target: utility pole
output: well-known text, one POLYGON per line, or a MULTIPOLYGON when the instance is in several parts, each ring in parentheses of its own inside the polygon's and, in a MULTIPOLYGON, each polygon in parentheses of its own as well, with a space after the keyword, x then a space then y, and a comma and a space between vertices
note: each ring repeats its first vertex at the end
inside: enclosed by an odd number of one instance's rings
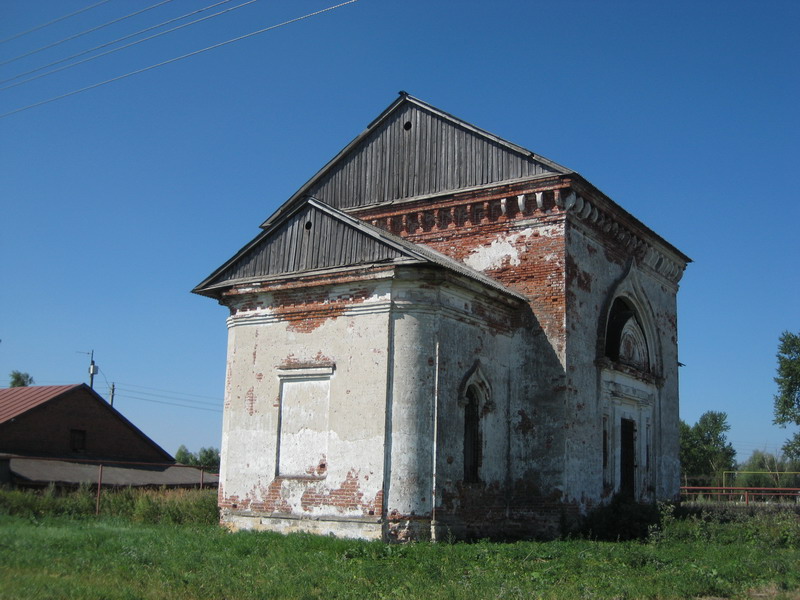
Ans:
POLYGON ((89 368, 90 382, 90 388, 93 389, 93 385, 94 375, 98 373, 99 370, 94 361, 93 356, 93 349, 90 354, 90 364, 89 368))
POLYGON ((112 382, 110 390, 110 404, 113 408, 115 389, 115 384, 116 383, 112 382))

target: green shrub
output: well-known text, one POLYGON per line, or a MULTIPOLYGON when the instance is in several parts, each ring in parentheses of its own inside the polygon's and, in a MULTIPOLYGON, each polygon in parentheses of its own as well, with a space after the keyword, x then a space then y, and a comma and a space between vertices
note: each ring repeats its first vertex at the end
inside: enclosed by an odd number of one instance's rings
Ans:
POLYGON ((767 506, 747 507, 713 507, 709 505, 699 511, 696 506, 675 508, 671 506, 667 509, 662 508, 660 525, 651 529, 650 541, 657 542, 734 544, 750 546, 767 550, 777 548, 800 549, 800 516, 790 509, 777 510, 767 506))
POLYGON ((55 510, 60 510, 62 514, 75 517, 86 515, 94 514, 96 510, 96 491, 92 489, 87 485, 81 485, 79 488, 62 496, 58 495, 54 496, 54 506, 55 510))
POLYGON ((119 488, 110 491, 103 491, 101 495, 101 513, 109 516, 124 517, 133 515, 137 499, 141 495, 142 491, 129 487, 119 488))
POLYGON ((779 511, 774 513, 767 512, 757 514, 746 521, 743 526, 746 538, 750 541, 756 542, 767 548, 777 548, 800 549, 800 517, 792 511, 779 511))
POLYGON ((36 508, 30 496, 19 490, 7 489, 2 489, 0 492, 0 513, 8 515, 17 515, 25 517, 30 517, 35 516, 36 508))
POLYGON ((95 513, 94 493, 86 486, 82 486, 72 491, 61 491, 51 485, 40 490, 0 489, 0 513, 33 517, 54 516, 58 515, 75 516, 95 513))
MULTIPOLYGON (((165 489, 153 490, 130 488, 102 489, 100 500, 100 515, 117 517, 143 523, 171 523, 216 524, 218 520, 217 498, 216 490, 169 490, 165 489)), ((0 489, 0 514, 17 515, 33 518, 52 516, 84 517, 94 515, 96 511, 96 488, 85 486, 72 490, 59 490, 51 486, 40 490, 0 489)))
POLYGON ((584 519, 580 529, 580 534, 590 539, 608 541, 643 540, 649 535, 653 528, 658 526, 660 519, 660 513, 657 505, 653 503, 647 504, 640 503, 621 495, 616 495, 609 504, 598 507, 589 513, 584 519))
POLYGON ((151 523, 157 523, 160 519, 160 513, 158 505, 149 494, 140 494, 137 498, 134 504, 133 512, 131 516, 132 520, 136 522, 151 523))

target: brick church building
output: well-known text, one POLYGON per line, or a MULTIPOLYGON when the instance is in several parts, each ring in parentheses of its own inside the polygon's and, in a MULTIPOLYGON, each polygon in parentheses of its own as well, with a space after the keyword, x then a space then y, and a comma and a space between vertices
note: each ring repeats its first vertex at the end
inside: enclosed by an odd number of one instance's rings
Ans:
POLYGON ((676 295, 688 258, 575 172, 404 93, 261 225, 261 233, 193 290, 217 300, 230 311, 220 487, 221 518, 230 527, 312 532, 388 540, 435 539, 444 536, 550 536, 558 533, 561 524, 620 493, 642 501, 675 498, 679 487, 678 436, 679 427, 676 295))

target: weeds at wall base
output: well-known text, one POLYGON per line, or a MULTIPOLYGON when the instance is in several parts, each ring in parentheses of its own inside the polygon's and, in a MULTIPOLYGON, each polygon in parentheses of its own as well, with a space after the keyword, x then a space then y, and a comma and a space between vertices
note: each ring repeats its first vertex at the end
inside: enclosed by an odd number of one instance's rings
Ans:
POLYGON ((615 495, 608 504, 600 506, 591 511, 583 520, 578 532, 580 536, 597 541, 614 541, 645 540, 655 528, 661 524, 661 505, 654 503, 640 503, 621 495, 615 495))

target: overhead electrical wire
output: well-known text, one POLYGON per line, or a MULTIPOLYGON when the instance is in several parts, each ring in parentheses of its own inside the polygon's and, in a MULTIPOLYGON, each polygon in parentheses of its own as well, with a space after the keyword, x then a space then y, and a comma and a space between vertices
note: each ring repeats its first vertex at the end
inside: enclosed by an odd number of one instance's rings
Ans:
POLYGON ((107 387, 110 389, 110 384, 109 386, 108 380, 104 372, 98 366, 98 371, 102 376, 105 382, 107 387))
POLYGON ((194 404, 200 404, 210 406, 219 407, 223 401, 210 402, 183 398, 171 395, 158 394, 150 392, 138 391, 134 389, 130 389, 115 382, 115 392, 120 391, 124 393, 141 394, 146 396, 150 396, 194 404))
MULTIPOLYGON (((189 26, 214 18, 256 2, 257 0, 248 0, 241 4, 172 28, 147 37, 76 62, 0 88, 0 92, 6 90, 85 63, 131 47, 189 26)), ((160 24, 150 27, 69 57, 44 66, 29 72, 31 73, 55 64, 62 62, 138 35, 211 8, 234 0, 224 0, 215 4, 160 24)), ((26 74, 26 73, 0 82, 5 83, 26 74)))
MULTIPOLYGON (((114 382, 119 385, 145 390, 152 390, 169 394, 176 395, 190 396, 198 398, 204 398, 210 400, 219 400, 218 396, 212 396, 182 392, 178 392, 171 390, 167 390, 160 388, 145 386, 122 382, 114 382)), ((146 393, 144 392, 136 392, 139 393, 146 393)))
POLYGON ((222 400, 210 396, 165 390, 140 385, 114 382, 114 397, 130 400, 135 400, 198 410, 222 413, 222 400), (216 401, 212 402, 197 400, 180 396, 192 396, 216 401), (155 393, 143 390, 153 390, 164 392, 164 394, 155 393))
POLYGON ((222 408, 208 408, 177 403, 151 399, 140 397, 125 393, 115 395, 118 398, 129 399, 148 402, 185 408, 219 413, 223 412, 222 408))
POLYGON ((240 36, 167 60, 100 82, 13 110, 0 115, 0 119, 87 91, 136 75, 215 49, 282 27, 352 4, 359 0, 350 0, 274 25, 240 36))
POLYGON ((101 1, 68 14, 19 33, 13 35, 0 41, 1 44, 8 42, 44 28, 51 25, 87 11, 110 1, 111 0, 101 0, 101 1))
MULTIPOLYGON (((0 85, 6 83, 73 59, 148 32, 170 24, 224 4, 232 2, 234 0, 223 0, 221 1, 174 18, 91 48, 74 54, 65 58, 60 59, 0 81, 0 85)), ((89 60, 103 56, 111 52, 107 52, 83 61, 78 62, 40 75, 2 88, 0 90, 4 90, 13 87, 80 64, 89 60)), ((199 19, 191 23, 201 22, 199 19)), ((122 48, 129 47, 134 44, 130 44, 122 48)), ((169 31, 175 31, 176 28, 169 31)), ((137 43, 147 40, 141 40, 137 43)), ((223 13, 215 13, 218 15, 223 13)))
POLYGON ((0 62, 0 67, 32 55, 78 38, 124 20, 143 13, 173 1, 175 0, 162 0, 159 2, 140 10, 118 18, 108 22, 78 33, 41 47, 7 60, 0 62))
MULTIPOLYGON (((140 391, 121 388, 119 383, 114 382, 115 389, 114 398, 119 399, 142 401, 197 410, 220 413, 223 412, 222 404, 224 402, 220 399, 215 402, 206 402, 173 396, 167 396, 140 391), (165 399, 155 399, 142 396, 152 396, 165 399)), ((63 381, 39 381, 39 385, 64 385, 63 381)), ((172 392, 175 394, 213 399, 213 397, 181 392, 172 392)), ((148 388, 145 386, 136 386, 132 384, 121 384, 124 386, 145 388, 158 390, 158 388, 148 388)), ((106 385, 110 388, 108 381, 101 369, 106 385)))

